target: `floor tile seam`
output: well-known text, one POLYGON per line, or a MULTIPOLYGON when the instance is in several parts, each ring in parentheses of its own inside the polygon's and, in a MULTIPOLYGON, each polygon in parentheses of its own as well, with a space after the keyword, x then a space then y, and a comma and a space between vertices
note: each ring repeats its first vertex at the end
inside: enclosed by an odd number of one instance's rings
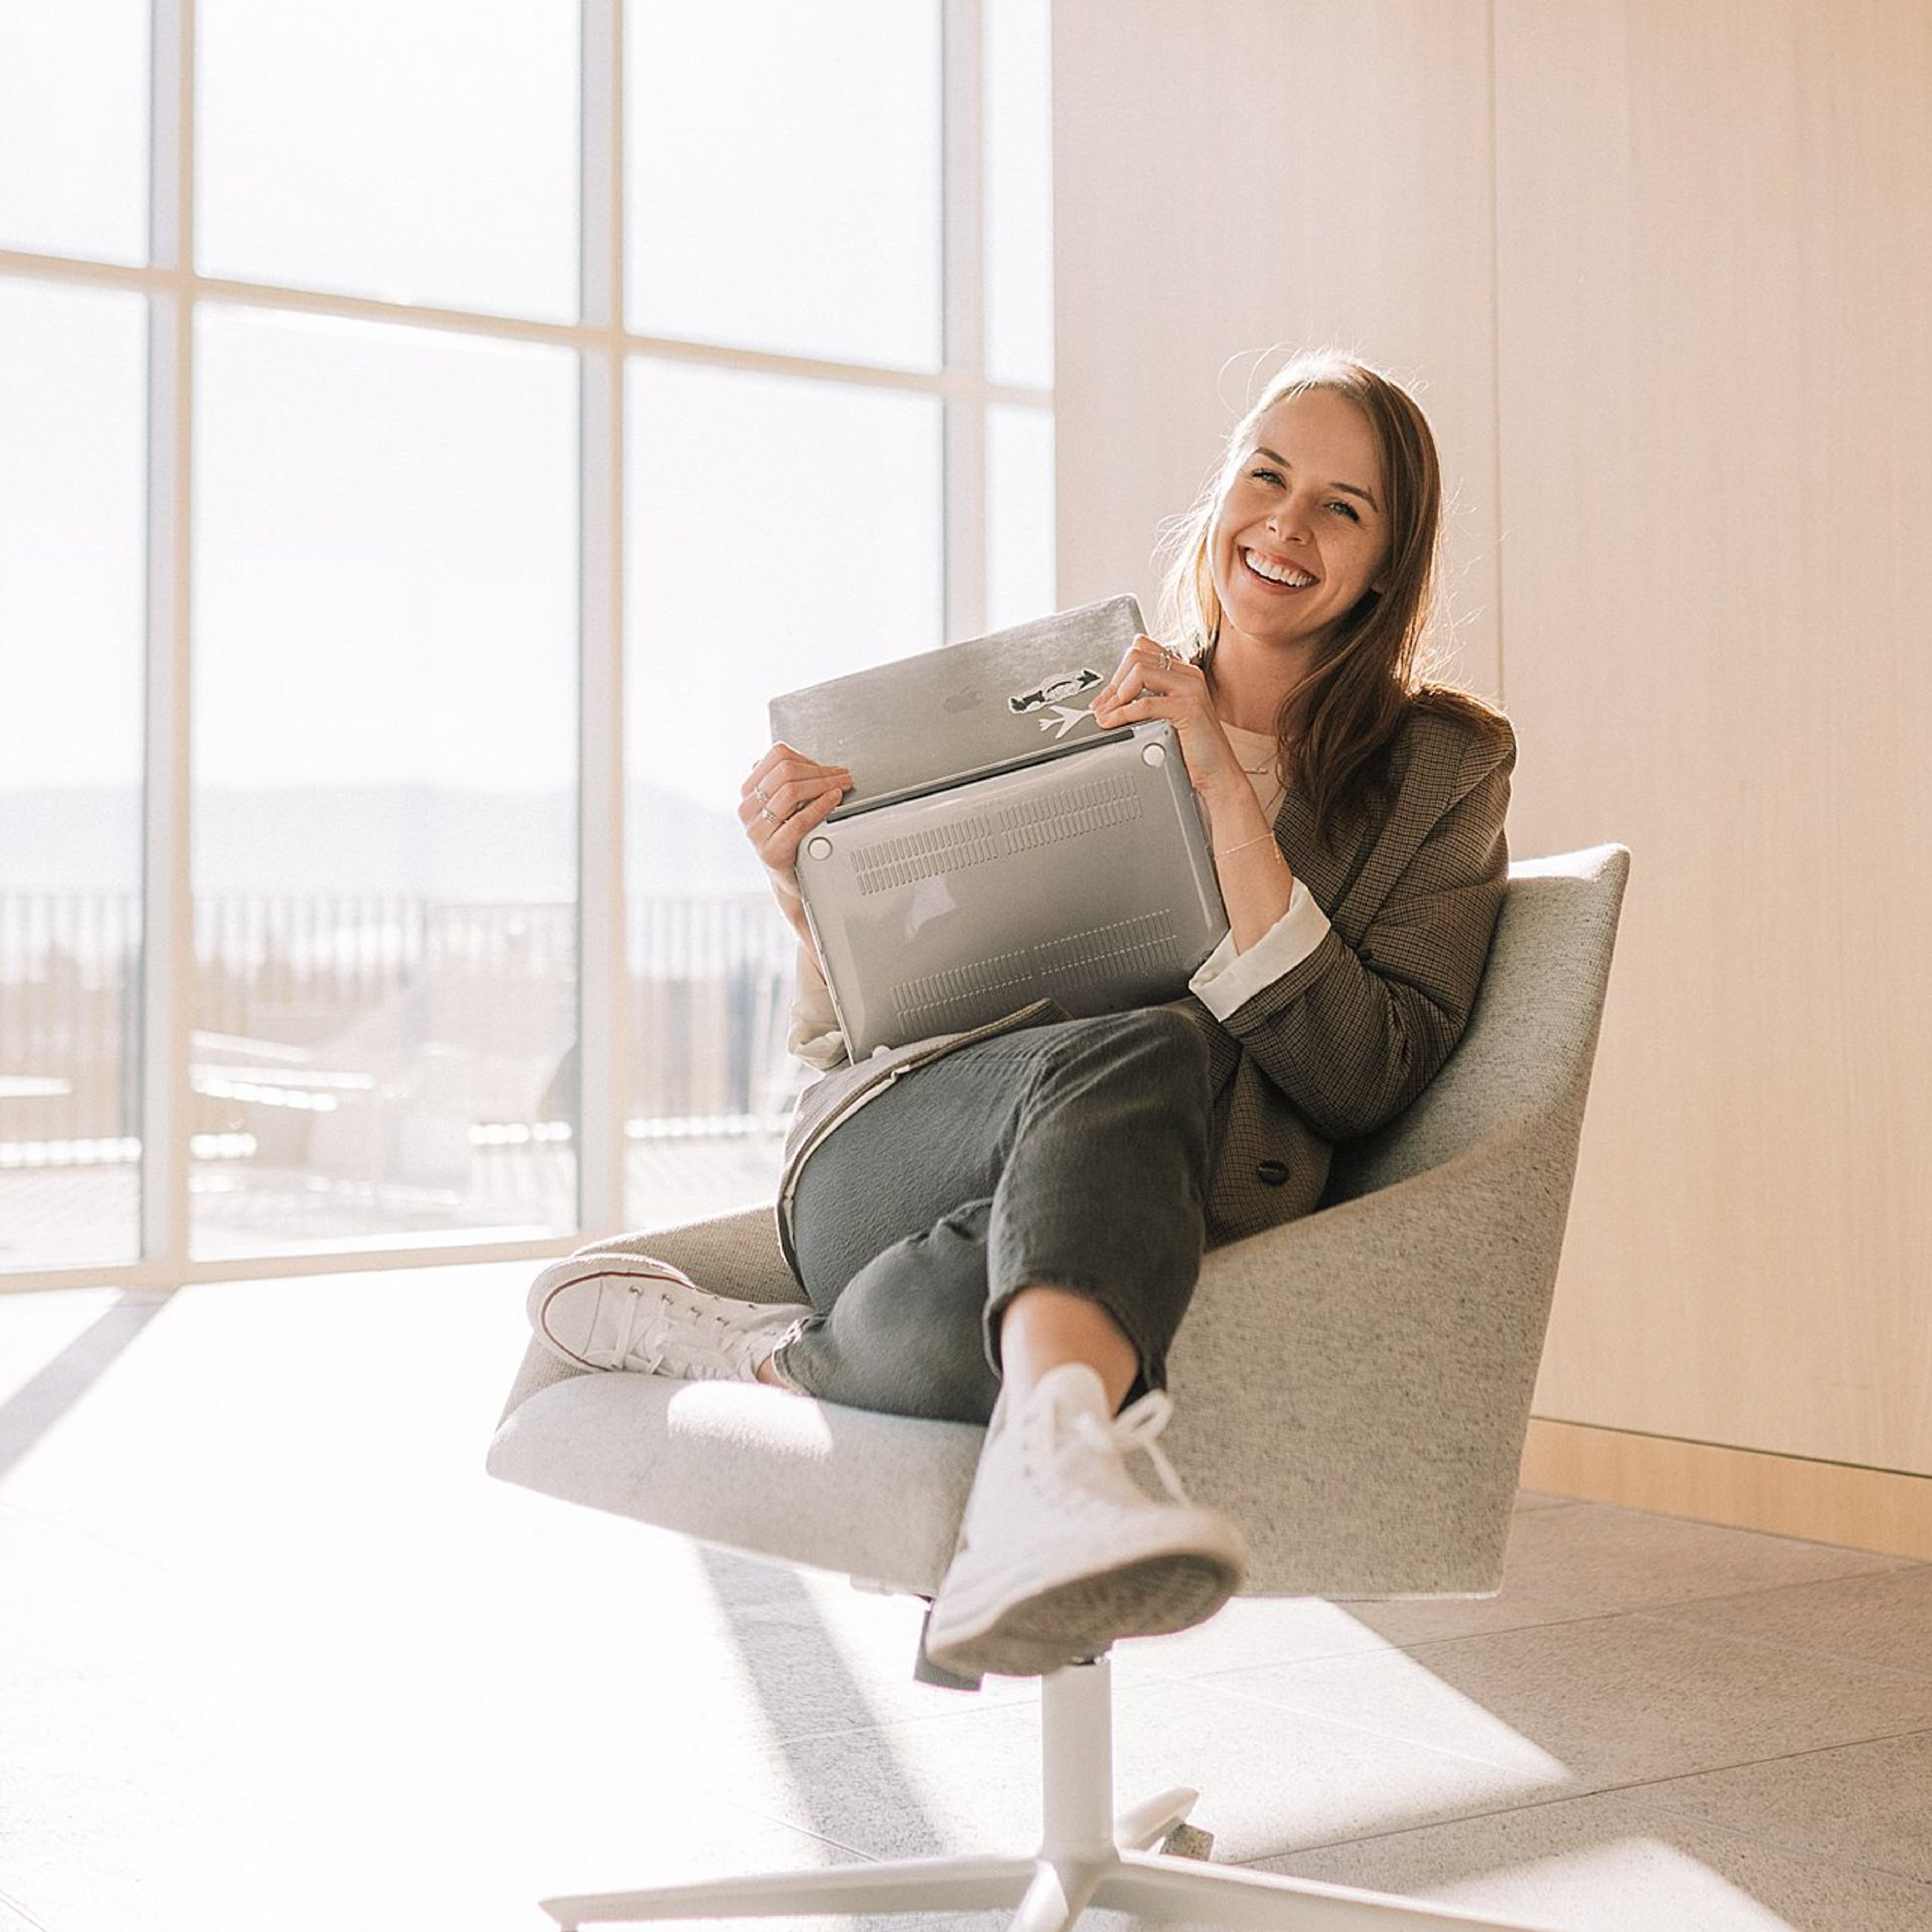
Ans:
MULTIPOLYGON (((748 1731, 742 1739, 761 1751, 783 1750, 793 1746, 835 1738, 848 1738, 863 1732, 893 1733, 1010 1711, 1029 1712, 1036 1729, 1041 1710, 1039 1696, 1021 1695, 953 1711, 938 1711, 821 1726, 808 1730, 756 1736, 748 1731)), ((1113 1686, 1113 1717, 1117 1732, 1123 1716, 1131 1716, 1130 1707, 1122 1701, 1138 1690, 1205 1689, 1257 1708, 1278 1712, 1286 1711, 1393 1742, 1418 1742, 1392 1732, 1234 1690, 1212 1681, 1215 1673, 1186 1678, 1166 1676, 1149 1668, 1144 1676, 1115 1682, 1113 1686)), ((1427 1748, 1490 1768, 1509 1769, 1492 1761, 1431 1744, 1427 1748)), ((1376 1652, 1342 1653, 1343 1657, 1380 1655, 1376 1652)), ((1230 1667, 1236 1671, 1276 1666, 1246 1665, 1230 1667)))
MULTIPOLYGON (((1295 1705, 1286 1705, 1227 1687, 1215 1686, 1220 1694, 1259 1708, 1294 1715, 1390 1742, 1400 1743, 1487 1769, 1529 1776, 1508 1763, 1460 1748, 1295 1705)), ((1637 1780, 1639 1784, 1669 1782, 1738 1768, 1751 1763, 1778 1761, 1781 1756, 1806 1756, 1814 1751, 1845 1749, 1924 1732, 1928 1726, 1915 1724, 1900 1731, 1873 1736, 1847 1736, 1793 1754, 1775 1754, 1768 1759, 1737 1760, 1700 1765, 1670 1773, 1668 1777, 1637 1780)), ((1565 1778, 1553 1800, 1594 1796, 1622 1786, 1591 1782, 1587 1775, 1565 1765, 1565 1778)), ((1190 1680, 1198 1688, 1205 1680, 1190 1680)))
MULTIPOLYGON (((1490 1770, 1528 1776, 1515 1766, 1460 1748, 1346 1718, 1325 1711, 1312 1711, 1298 1705, 1286 1705, 1238 1690, 1214 1685, 1218 1694, 1278 1715, 1289 1714, 1388 1743, 1400 1744, 1429 1751, 1431 1754, 1490 1770)), ((1564 1796, 1591 1796, 1590 1787, 1564 1785, 1564 1796)), ((1190 1688, 1204 1688, 1205 1679, 1188 1680, 1190 1688)), ((1579 1775, 1570 1771, 1566 1776, 1574 1781, 1579 1775)))
POLYGON ((887 1720, 882 1722, 855 1721, 844 1725, 829 1725, 805 1731, 776 1732, 760 1724, 748 1724, 736 1730, 725 1724, 709 1727, 708 1740, 720 1748, 764 1756, 784 1755, 796 1748, 827 1742, 851 1742, 870 1733, 884 1735, 905 1724, 930 1723, 933 1719, 887 1720))
POLYGON ((1786 1654, 1829 1660, 1836 1663, 1851 1664, 1900 1678, 1912 1684, 1932 1685, 1932 1668, 1918 1670, 1820 1645, 1766 1635, 1761 1633, 1735 1630, 1694 1619, 1672 1616, 1666 1611, 1646 1611, 1632 1614, 1643 1621, 1664 1624, 1675 1628, 1720 1636, 1786 1654))
POLYGON ((0 1887, 0 1910, 14 1916, 19 1921, 18 1932, 53 1932, 52 1928, 4 1887, 0 1887))
POLYGON ((1920 1736, 1932 1736, 1932 1726, 1920 1724, 1868 1738, 1856 1738, 1814 1745, 1708 1767, 1694 1772, 1673 1773, 1662 1777, 1634 1779, 1600 1788, 1606 1795, 1633 1792, 1764 1766, 1780 1764, 1920 1736))
POLYGON ((1252 1867, 1268 1860, 1293 1858, 1304 1854, 1368 1846, 1429 1831, 1456 1828, 1465 1825, 1538 1811, 1562 1804, 1592 1799, 1601 1794, 1594 1790, 1562 1790, 1522 1803, 1479 1807, 1419 1824, 1399 1825, 1388 1830, 1297 1844, 1232 1862, 1252 1867))
MULTIPOLYGON (((1797 1535, 1779 1530, 1720 1522, 1630 1504, 1579 1498, 1594 1510, 1678 1526, 1717 1529, 1734 1536, 1871 1557, 1888 1562, 1894 1560, 1894 1552, 1863 1550, 1855 1546, 1832 1544, 1827 1539, 1797 1535)), ((1801 1457, 1790 1459, 1826 1467, 1848 1469, 1864 1474, 1891 1475, 1918 1480, 1927 1480, 1924 1472, 1876 1468, 1870 1465, 1834 1462, 1828 1459, 1801 1457)), ((1901 1556, 1895 1560, 1911 1564, 1924 1560, 1901 1556)), ((1703 1444, 1696 1446, 1722 1448, 1736 1445, 1703 1444)))
POLYGON ((1826 1588, 1870 1579, 1891 1578, 1907 1571, 1932 1568, 1932 1564, 1904 1558, 1893 1558, 1879 1552, 1846 1552, 1864 1558, 1857 1567, 1834 1574, 1811 1576, 1801 1580, 1750 1585, 1744 1587, 1667 1598, 1658 1604, 1640 1604, 1633 1607, 1665 1609, 1685 1604, 1721 1602, 1826 1588))
MULTIPOLYGON (((1716 1820, 1630 1795, 1648 1788, 1649 1784, 1667 1784, 1675 1780, 1661 1780, 1596 1793, 1619 1808, 1648 1816, 1667 1819, 1736 1840, 1802 1858, 1807 1862, 1840 1870, 1897 1879, 1932 1891, 1932 1878, 1898 1868, 1849 1858, 1810 1844, 1729 1822, 1716 1820)), ((1774 1759, 1760 1762, 1775 1762, 1784 1760, 1774 1759)), ((1813 1755, 1802 1752, 1793 1756, 1813 1755)))
POLYGON ((1274 1662, 1254 1661, 1211 1666, 1191 1673, 1154 1663, 1136 1666, 1136 1678, 1156 1678, 1170 1684, 1192 1684, 1235 1672, 1326 1664, 1385 1655, 1394 1651, 1411 1655, 1420 1648, 1518 1634, 1528 1630, 1563 1628, 1626 1613, 1619 1612, 1604 1612, 1580 1608, 1576 1616, 1537 1619, 1454 1637, 1427 1637, 1401 1644, 1386 1639, 1374 1645, 1299 1655, 1274 1662))
POLYGON ((821 1726, 810 1730, 768 1734, 760 1741, 759 1748, 781 1750, 790 1746, 832 1738, 848 1738, 865 1732, 893 1732, 914 1727, 933 1726, 1011 1709, 1039 1709, 1038 1700, 1021 1696, 1008 1698, 968 1708, 902 1715, 821 1726))
POLYGON ((1685 1598, 1663 1606, 1620 1608, 1549 1623, 1528 1624, 1502 1630, 1473 1632, 1457 1636, 1426 1640, 1415 1644, 1344 1653, 1340 1657, 1292 1660, 1280 1664, 1234 1664, 1222 1670, 1204 1672, 1184 1681, 1198 1683, 1238 1672, 1263 1669, 1290 1670, 1355 1658, 1370 1658, 1396 1652, 1426 1665, 1431 1655, 1506 1637, 1519 1636, 1536 1631, 1579 1630, 1592 1624, 1605 1624, 1620 1621, 1631 1623, 1660 1623, 1718 1640, 1782 1651, 1798 1650, 1807 1654, 1832 1657, 1836 1660, 1864 1664, 1916 1683, 1932 1680, 1932 1672, 1922 1672, 1751 1636, 1668 1615, 1671 1608, 1705 1599, 1685 1598))
MULTIPOLYGON (((1252 1664, 1228 1666, 1220 1670, 1204 1672, 1190 1676, 1145 1666, 1138 1670, 1131 1682, 1136 1684, 1154 1684, 1165 1688, 1219 1688, 1212 1685, 1212 1679, 1216 1674, 1224 1675, 1243 1670, 1279 1666, 1252 1664)), ((1373 1652, 1350 1652, 1297 1661, 1332 1662, 1344 1660, 1348 1658, 1378 1654, 1373 1652)))
POLYGON ((64 1514, 0 1496, 0 1508, 45 1528, 51 1528, 164 1574, 181 1574, 175 1568, 149 1551, 136 1549, 105 1537, 96 1531, 68 1519, 64 1514))
POLYGON ((1898 1868, 1844 1858, 1816 1848, 1630 1798, 1625 1794, 1670 1779, 1574 1792, 1558 1792, 1522 1804, 1482 1808, 1420 1825, 1400 1826, 1390 1830, 1295 1845, 1232 1862, 1248 1868, 1305 1854, 1370 1846, 1430 1831, 1451 1830, 1486 1820, 1525 1814, 1566 1804, 1603 1799, 1620 1808, 1648 1816, 1664 1817, 1736 1840, 1799 1857, 1808 1862, 1866 1875, 1884 1876, 1932 1889, 1926 1879, 1898 1868))
POLYGON ((1388 1644, 1316 1658, 1296 1658, 1275 1664, 1245 1663, 1198 1674, 1184 1681, 1201 1683, 1216 1676, 1256 1670, 1292 1670, 1312 1665, 1385 1656, 1394 1652, 1413 1658, 1424 1651, 1442 1651, 1536 1630, 1574 1628, 1591 1623, 1605 1623, 1633 1616, 1636 1613, 1622 1609, 1593 1612, 1550 1622, 1534 1622, 1512 1626, 1504 1630, 1472 1632, 1455 1636, 1427 1638, 1408 1645, 1388 1644))
POLYGON ((1902 1562, 1895 1566, 1878 1562, 1840 1574, 1808 1577, 1800 1581, 1750 1586, 1740 1588, 1695 1589, 1688 1593, 1654 1599, 1646 1598, 1605 1609, 1600 1614, 1634 1615, 1658 1612, 1684 1605, 1750 1598, 1784 1592, 1855 1581, 1864 1577, 1893 1574, 1897 1568, 1921 1567, 1902 1562))
POLYGON ((700 1794, 711 1804, 726 1812, 736 1812, 777 1826, 848 1856, 852 1862, 876 1864, 884 1862, 881 1855, 847 1844, 812 1826, 802 1825, 774 1810, 734 1796, 702 1778, 685 1789, 687 1792, 700 1794))

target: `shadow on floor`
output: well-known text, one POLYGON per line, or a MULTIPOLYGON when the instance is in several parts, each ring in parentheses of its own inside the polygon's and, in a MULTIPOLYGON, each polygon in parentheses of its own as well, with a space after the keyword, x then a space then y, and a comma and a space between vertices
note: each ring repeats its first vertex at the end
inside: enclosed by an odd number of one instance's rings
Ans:
POLYGON ((4 1402, 0 1404, 0 1478, 10 1472, 41 1438, 88 1392, 166 1304, 167 1296, 126 1293, 4 1402))

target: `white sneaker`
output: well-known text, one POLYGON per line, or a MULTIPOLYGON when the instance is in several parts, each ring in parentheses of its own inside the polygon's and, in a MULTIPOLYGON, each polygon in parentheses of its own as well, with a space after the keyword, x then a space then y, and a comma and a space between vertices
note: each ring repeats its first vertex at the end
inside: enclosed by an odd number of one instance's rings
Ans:
POLYGON ((1096 1372, 1073 1363, 1050 1371, 1025 1402, 1009 1414, 1004 1396, 988 1431, 954 1557, 932 1606, 925 1638, 927 1654, 944 1670, 959 1674, 1042 1675, 1106 1651, 1116 1639, 1187 1628, 1211 1616, 1239 1585, 1246 1558, 1240 1532, 1220 1513, 1190 1504, 1168 1462, 1153 1443, 1172 1412, 1165 1392, 1150 1392, 1114 1418, 1096 1372), (1150 1498, 1130 1476, 1124 1457, 1136 1448, 1147 1452, 1168 1497, 1150 1498))
POLYGON ((527 1301, 536 1336, 555 1354, 577 1367, 655 1373, 680 1378, 755 1380, 755 1365, 811 1308, 804 1304, 756 1303, 708 1293, 672 1265, 643 1256, 604 1253, 570 1256, 544 1268, 534 1282, 527 1301))

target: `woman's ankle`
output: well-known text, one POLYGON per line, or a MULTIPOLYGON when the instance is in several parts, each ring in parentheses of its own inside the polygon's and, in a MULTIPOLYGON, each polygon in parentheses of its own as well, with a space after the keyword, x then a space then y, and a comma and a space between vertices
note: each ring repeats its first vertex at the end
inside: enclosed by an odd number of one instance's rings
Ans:
POLYGON ((1015 1400, 1022 1400, 1045 1373, 1070 1361, 1084 1361, 1100 1375, 1112 1412, 1118 1412, 1138 1371, 1138 1359, 1133 1345, 1110 1313, 1096 1301, 1066 1290, 1042 1284, 1021 1289, 1009 1302, 1001 1318, 999 1345, 1003 1376, 1015 1400))

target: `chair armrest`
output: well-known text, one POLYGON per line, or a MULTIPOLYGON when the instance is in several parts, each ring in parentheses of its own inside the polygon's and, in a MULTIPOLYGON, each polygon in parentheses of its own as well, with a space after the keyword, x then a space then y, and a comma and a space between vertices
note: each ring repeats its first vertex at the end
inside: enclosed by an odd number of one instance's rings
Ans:
POLYGON ((1192 1492, 1233 1514, 1250 1538, 1251 1592, 1330 1596, 1489 1592, 1496 1587, 1554 1280, 1574 1154, 1527 1130, 1497 1138, 1412 1179, 1210 1253, 1169 1361, 1176 1412, 1166 1439, 1192 1492))
POLYGON ((574 1252, 580 1254, 619 1253, 645 1256, 671 1263, 705 1288, 741 1299, 761 1301, 802 1301, 804 1293, 789 1269, 779 1243, 774 1208, 759 1204, 692 1222, 612 1237, 586 1244, 574 1252))

